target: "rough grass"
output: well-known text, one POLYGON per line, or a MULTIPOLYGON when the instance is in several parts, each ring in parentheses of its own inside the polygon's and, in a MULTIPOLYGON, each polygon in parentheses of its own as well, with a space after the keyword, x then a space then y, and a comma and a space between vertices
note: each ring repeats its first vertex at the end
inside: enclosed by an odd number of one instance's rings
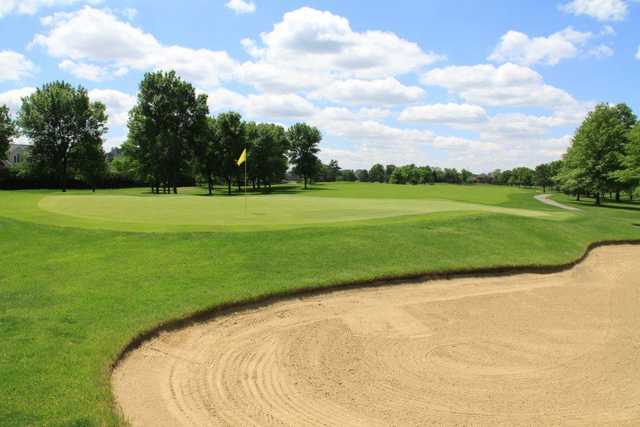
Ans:
MULTIPOLYGON (((627 203, 610 203, 600 209, 581 203, 582 214, 563 214, 563 221, 479 211, 456 211, 397 217, 392 221, 342 222, 342 226, 322 225, 274 230, 256 230, 204 232, 144 233, 80 228, 96 220, 85 219, 76 227, 52 225, 66 217, 38 209, 38 201, 50 192, 0 192, 0 296, 0 425, 116 425, 119 421, 112 408, 108 374, 111 362, 133 336, 164 321, 220 304, 257 298, 281 291, 387 276, 452 269, 525 264, 559 264, 579 257, 591 241, 615 239, 639 239, 640 206, 627 203)), ((486 186, 453 188, 446 186, 407 187, 375 184, 325 185, 323 189, 305 193, 294 189, 286 190, 293 204, 305 197, 355 198, 370 199, 377 191, 384 199, 396 194, 399 207, 407 199, 444 199, 449 190, 453 201, 556 213, 555 209, 531 201, 534 191, 486 186), (475 191, 487 196, 478 200, 475 191)), ((141 189, 101 193, 107 195, 139 194, 141 189)), ((572 204, 571 199, 560 196, 559 201, 572 204)), ((167 199, 174 196, 143 196, 167 199)))

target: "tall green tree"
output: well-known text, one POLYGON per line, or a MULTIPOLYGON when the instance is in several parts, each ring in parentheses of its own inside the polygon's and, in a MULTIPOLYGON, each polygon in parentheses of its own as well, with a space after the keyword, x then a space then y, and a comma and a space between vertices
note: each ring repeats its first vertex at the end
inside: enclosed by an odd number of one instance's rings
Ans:
MULTIPOLYGON (((81 87, 74 87, 64 82, 55 82, 46 84, 24 99, 17 120, 22 131, 33 143, 29 159, 33 169, 39 175, 57 180, 63 192, 67 190, 67 181, 72 171, 85 163, 91 164, 102 169, 103 165, 98 164, 97 157, 89 159, 85 157, 95 154, 94 149, 102 150, 103 137, 106 131, 107 114, 104 104, 90 101, 87 91, 81 87)), ((84 176, 89 172, 83 167, 84 176)))
POLYGON ((553 179, 552 169, 549 164, 541 164, 535 167, 535 183, 542 188, 543 193, 546 192, 546 187, 552 185, 553 182, 552 177, 553 179))
POLYGON ((566 193, 575 195, 578 202, 581 196, 589 192, 587 175, 587 171, 585 167, 585 162, 582 161, 580 150, 577 146, 571 146, 563 156, 562 167, 559 172, 554 178, 554 181, 557 182, 561 190, 566 193))
POLYGON ((231 195, 231 188, 234 178, 239 178, 241 175, 241 170, 236 163, 242 152, 246 147, 246 139, 245 125, 240 114, 236 112, 226 112, 218 115, 216 119, 217 131, 220 146, 221 164, 221 176, 227 184, 228 194, 231 195))
POLYGON ((178 179, 189 169, 189 162, 193 157, 199 134, 205 130, 208 111, 206 95, 196 95, 194 87, 176 75, 174 71, 167 72, 159 71, 151 73, 146 73, 140 85, 137 103, 130 113, 129 124, 129 147, 131 154, 135 156, 144 172, 158 192, 161 185, 177 194, 178 179))
POLYGON ((460 173, 461 182, 464 184, 470 183, 474 176, 472 172, 468 170, 464 169, 462 169, 460 173))
POLYGON ((632 199, 634 190, 640 183, 640 123, 637 123, 628 134, 628 143, 625 147, 625 152, 622 161, 622 169, 615 172, 612 175, 627 191, 632 199))
POLYGON ((0 160, 6 160, 10 142, 17 134, 17 130, 15 124, 10 116, 8 107, 2 105, 0 108, 0 160))
POLYGON ((328 181, 332 182, 336 181, 341 172, 341 168, 339 165, 337 160, 333 159, 332 159, 327 166, 327 175, 328 181))
POLYGON ((606 104, 599 104, 587 117, 577 130, 572 142, 571 151, 572 149, 571 162, 566 166, 575 168, 576 172, 565 171, 565 176, 580 176, 588 192, 595 194, 595 204, 600 206, 602 195, 608 191, 619 191, 619 183, 615 177, 615 173, 623 168, 622 163, 630 129, 635 123, 635 117, 628 107, 623 104, 613 106, 606 104))
POLYGON ((247 136, 250 141, 251 149, 249 152, 249 163, 250 175, 259 188, 263 185, 270 190, 273 183, 280 181, 285 177, 288 166, 287 154, 289 146, 285 131, 283 127, 278 125, 267 123, 260 123, 248 129, 247 136))
POLYGON ((90 186, 94 193, 98 184, 104 178, 107 173, 106 155, 102 147, 102 143, 88 143, 80 146, 77 148, 82 152, 74 158, 81 159, 81 161, 75 167, 80 178, 90 186))
POLYGON ((371 168, 369 172, 369 180, 372 182, 377 182, 382 183, 386 182, 385 169, 383 165, 378 163, 379 164, 374 164, 371 168))
POLYGON ((392 164, 388 164, 390 165, 386 165, 385 170, 385 179, 388 184, 391 180, 391 177, 396 168, 396 166, 392 164))
POLYGON ((365 169, 360 169, 355 171, 356 176, 358 181, 361 182, 369 182, 370 180, 369 174, 367 170, 365 169))
POLYGON ((318 158, 316 154, 319 152, 318 146, 322 138, 320 131, 316 128, 303 123, 298 123, 287 129, 287 138, 290 146, 289 157, 291 162, 294 166, 293 172, 303 177, 304 181, 304 188, 307 190, 308 182, 313 179, 318 171, 318 158))
POLYGON ((216 119, 209 116, 203 124, 204 128, 199 131, 195 139, 196 143, 194 148, 196 165, 199 172, 206 181, 208 188, 208 194, 213 196, 214 186, 214 180, 215 174, 221 171, 222 161, 222 155, 218 132, 216 119))

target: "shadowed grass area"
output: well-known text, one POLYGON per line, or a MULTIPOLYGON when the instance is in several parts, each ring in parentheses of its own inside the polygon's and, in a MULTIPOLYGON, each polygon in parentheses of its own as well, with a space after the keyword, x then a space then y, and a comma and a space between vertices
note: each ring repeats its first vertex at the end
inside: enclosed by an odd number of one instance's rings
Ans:
MULTIPOLYGON (((290 193, 286 197, 292 205, 314 199, 372 199, 377 190, 382 199, 396 199, 397 203, 431 199, 446 200, 447 191, 452 192, 450 201, 520 209, 562 215, 563 221, 478 210, 458 210, 353 222, 336 217, 341 226, 328 223, 271 230, 225 231, 224 225, 213 232, 140 233, 99 229, 101 220, 82 218, 76 227, 53 225, 69 216, 38 209, 38 202, 45 196, 58 197, 52 192, 0 192, 0 343, 0 425, 115 425, 120 422, 113 412, 109 384, 109 366, 120 350, 137 334, 167 320, 221 304, 252 299, 284 291, 378 277, 465 268, 527 264, 558 264, 578 258, 591 241, 615 239, 640 239, 640 214, 632 204, 618 204, 629 209, 595 208, 585 204, 579 214, 561 212, 533 200, 534 191, 500 187, 403 186, 372 184, 333 184, 311 192, 290 193)), ((190 198, 143 195, 144 189, 98 192, 95 197, 125 196, 189 202, 190 198)), ((225 197, 201 198, 216 204, 225 197)), ((556 200, 570 204, 570 199, 560 195, 556 200)), ((86 192, 68 197, 84 198, 90 194, 86 192)), ((202 190, 192 189, 191 194, 200 194, 202 190)), ((269 200, 272 196, 253 196, 269 200)))

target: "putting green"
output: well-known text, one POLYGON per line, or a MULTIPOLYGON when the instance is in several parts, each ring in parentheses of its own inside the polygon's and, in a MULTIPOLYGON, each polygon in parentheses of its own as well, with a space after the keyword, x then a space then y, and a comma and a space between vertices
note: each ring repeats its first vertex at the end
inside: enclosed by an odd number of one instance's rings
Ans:
POLYGON ((301 225, 322 224, 419 215, 449 211, 488 212, 530 217, 551 217, 550 212, 522 209, 508 208, 444 200, 427 199, 423 200, 369 199, 319 197, 300 197, 284 195, 258 196, 250 197, 212 198, 188 195, 174 196, 142 197, 119 195, 47 195, 37 203, 40 209, 61 217, 70 217, 81 220, 76 225, 82 226, 92 223, 100 228, 135 230, 164 230, 173 226, 187 226, 194 229, 203 229, 233 227, 287 227, 301 225))

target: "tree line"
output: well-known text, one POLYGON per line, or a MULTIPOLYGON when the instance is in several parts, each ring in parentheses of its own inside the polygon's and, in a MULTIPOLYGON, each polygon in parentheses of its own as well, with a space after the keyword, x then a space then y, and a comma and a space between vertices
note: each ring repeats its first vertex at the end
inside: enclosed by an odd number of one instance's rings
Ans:
POLYGON ((467 184, 473 182, 475 175, 471 172, 465 169, 459 171, 454 168, 442 168, 430 166, 417 166, 414 164, 399 166, 391 164, 387 165, 377 164, 373 165, 370 169, 341 169, 336 160, 331 160, 329 164, 319 164, 317 177, 319 181, 333 181, 362 182, 417 185, 422 184, 448 183, 457 184, 467 184))
POLYGON ((0 160, 4 160, 11 141, 22 134, 32 142, 27 163, 14 167, 10 172, 19 177, 30 177, 45 185, 53 183, 66 192, 69 181, 84 183, 94 189, 102 181, 149 185, 153 193, 176 193, 180 184, 193 184, 195 176, 207 185, 210 195, 216 184, 225 184, 229 194, 234 184, 240 189, 244 180, 244 170, 235 164, 243 150, 248 149, 247 177, 253 188, 266 189, 283 180, 289 169, 304 181, 305 189, 311 181, 352 181, 415 185, 439 183, 467 184, 478 183, 505 185, 551 187, 577 197, 592 197, 598 205, 607 193, 618 201, 624 192, 631 197, 640 185, 640 124, 632 110, 625 104, 599 104, 588 115, 575 133, 570 146, 562 159, 531 168, 523 167, 478 174, 462 169, 409 165, 400 166, 376 164, 369 169, 341 169, 336 159, 324 165, 317 157, 322 136, 318 129, 301 122, 286 129, 276 124, 247 122, 236 111, 210 116, 206 94, 198 95, 192 85, 178 77, 174 71, 146 73, 140 85, 136 104, 129 113, 127 139, 116 156, 106 156, 103 147, 108 118, 104 104, 91 101, 85 88, 58 81, 45 84, 24 99, 14 121, 6 106, 0 106, 0 160))
POLYGON ((129 113, 127 139, 116 157, 108 158, 103 148, 107 117, 105 105, 99 102, 91 102, 86 89, 63 82, 47 83, 23 100, 15 122, 10 116, 7 107, 0 107, 0 152, 4 156, 12 139, 19 135, 25 135, 32 143, 28 160, 17 173, 39 178, 39 182, 54 183, 65 192, 69 180, 80 180, 94 189, 109 174, 124 177, 134 183, 143 182, 150 186, 153 193, 177 193, 178 186, 199 176, 207 185, 209 194, 213 193, 214 183, 225 182, 229 194, 234 183, 241 187, 244 180, 244 168, 239 168, 236 163, 243 150, 247 150, 247 177, 253 187, 270 189, 272 184, 282 181, 291 164, 293 173, 302 178, 306 188, 319 171, 320 161, 317 156, 322 136, 318 129, 303 123, 297 123, 287 129, 275 124, 247 122, 237 112, 225 112, 214 117, 209 115, 206 94, 197 95, 194 87, 172 72, 159 71, 146 74, 141 82, 136 104, 129 113))
POLYGON ((489 173, 475 174, 465 170, 410 165, 400 166, 376 164, 369 169, 349 170, 341 170, 333 160, 329 165, 322 165, 321 174, 332 180, 410 184, 452 183, 459 184, 479 183, 528 187, 539 186, 545 192, 550 188, 575 196, 579 201, 582 196, 592 197, 599 206, 603 197, 608 193, 611 199, 620 200, 621 194, 626 193, 631 200, 640 186, 640 123, 630 107, 623 103, 614 105, 600 103, 590 112, 576 131, 568 148, 562 159, 537 165, 535 168, 519 167, 509 170, 495 170, 489 173))

